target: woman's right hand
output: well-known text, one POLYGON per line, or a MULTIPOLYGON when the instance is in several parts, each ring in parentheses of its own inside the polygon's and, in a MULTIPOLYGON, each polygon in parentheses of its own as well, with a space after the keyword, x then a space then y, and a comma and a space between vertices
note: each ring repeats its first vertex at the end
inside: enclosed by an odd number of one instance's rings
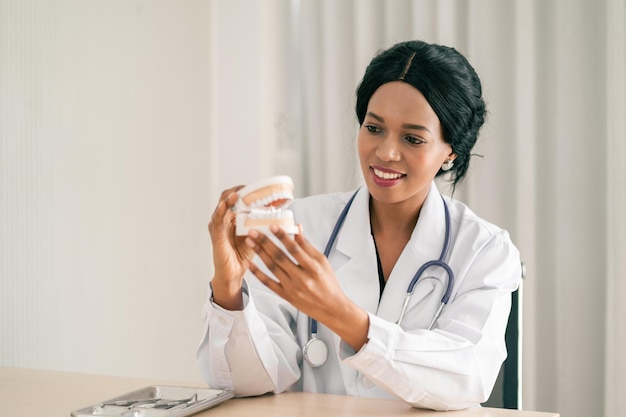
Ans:
POLYGON ((228 310, 243 310, 243 300, 241 290, 244 273, 248 268, 248 263, 254 255, 254 251, 245 244, 245 236, 236 236, 235 229, 236 222, 235 213, 232 209, 238 198, 237 191, 244 186, 238 186, 226 190, 221 194, 220 199, 208 225, 208 228, 212 243, 213 259, 215 275, 212 280, 213 302, 228 310))

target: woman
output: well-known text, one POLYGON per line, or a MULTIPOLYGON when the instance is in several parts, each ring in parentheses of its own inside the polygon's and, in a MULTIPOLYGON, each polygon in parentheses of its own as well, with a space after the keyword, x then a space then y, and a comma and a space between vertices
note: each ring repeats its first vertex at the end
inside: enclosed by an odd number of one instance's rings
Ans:
POLYGON ((292 208, 302 232, 292 237, 275 228, 271 231, 292 256, 287 256, 264 234, 252 231, 245 238, 235 238, 232 208, 237 200, 237 187, 224 191, 209 224, 215 271, 205 309, 205 332, 197 353, 198 365, 209 386, 232 387, 238 397, 293 390, 400 399, 415 407, 445 410, 477 406, 488 398, 506 353, 504 335, 510 307, 510 295, 518 286, 520 274, 519 254, 505 231, 481 219, 460 202, 440 195, 433 179, 448 172, 455 186, 468 170, 470 154, 485 116, 480 80, 466 59, 452 48, 412 40, 395 45, 373 58, 357 91, 356 111, 359 123, 358 152, 365 185, 354 192, 314 196, 295 201, 292 208), (443 257, 455 277, 446 305, 437 315, 448 280, 445 267, 433 266, 421 275, 399 324, 403 303, 410 282, 422 264, 443 257), (327 352, 312 360, 302 350, 312 338, 310 317, 318 326, 315 337, 324 341, 327 352), (321 252, 329 244, 328 258, 321 252), (328 240, 335 228, 337 238, 328 240))

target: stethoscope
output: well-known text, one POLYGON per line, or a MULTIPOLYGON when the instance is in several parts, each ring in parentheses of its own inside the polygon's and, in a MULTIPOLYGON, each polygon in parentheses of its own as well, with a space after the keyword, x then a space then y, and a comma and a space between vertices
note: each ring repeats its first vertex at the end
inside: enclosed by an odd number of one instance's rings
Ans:
MULTIPOLYGON (((422 265, 417 271, 413 277, 407 289, 407 293, 404 299, 400 315, 396 324, 400 325, 406 312, 411 297, 418 281, 425 271, 431 267, 439 267, 445 270, 448 278, 445 292, 442 298, 439 306, 427 329, 431 330, 442 311, 444 305, 448 303, 454 283, 454 275, 452 270, 445 260, 448 252, 450 241, 450 215, 448 206, 442 195, 445 214, 445 235, 443 247, 440 255, 438 259, 429 261, 422 265)), ((309 318, 309 339, 303 348, 303 355, 305 360, 311 367, 316 368, 321 366, 328 360, 328 348, 326 344, 323 340, 317 338, 317 330, 318 324, 315 319, 309 318)), ((332 247, 341 228, 346 218, 350 207, 357 193, 355 192, 346 205, 340 215, 335 225, 325 248, 324 255, 328 258, 332 247)))

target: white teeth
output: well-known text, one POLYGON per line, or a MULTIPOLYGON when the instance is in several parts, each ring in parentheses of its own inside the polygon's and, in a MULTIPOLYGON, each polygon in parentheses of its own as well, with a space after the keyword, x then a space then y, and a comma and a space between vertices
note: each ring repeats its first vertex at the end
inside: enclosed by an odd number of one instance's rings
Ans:
POLYGON ((403 175, 399 173, 394 173, 384 172, 380 170, 374 168, 373 171, 376 176, 382 179, 388 180, 400 178, 403 175))
POLYGON ((256 210, 252 209, 248 215, 248 218, 253 219, 289 219, 293 218, 293 213, 290 211, 272 209, 268 210, 267 209, 263 210, 256 210))
POLYGON ((278 191, 259 200, 255 201, 250 205, 252 209, 266 206, 275 201, 285 199, 291 201, 293 197, 291 193, 287 191, 278 191))

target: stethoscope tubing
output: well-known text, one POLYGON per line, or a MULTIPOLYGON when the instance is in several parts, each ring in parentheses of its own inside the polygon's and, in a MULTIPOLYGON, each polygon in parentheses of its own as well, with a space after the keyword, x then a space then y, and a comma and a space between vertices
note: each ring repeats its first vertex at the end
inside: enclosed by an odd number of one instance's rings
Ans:
MULTIPOLYGON (((454 283, 454 275, 452 269, 445 261, 449 248, 451 231, 450 233, 451 223, 449 209, 447 203, 442 195, 445 214, 445 233, 444 242, 441 253, 438 259, 429 261, 422 265, 415 274, 409 284, 397 324, 400 325, 408 307, 409 301, 420 278, 428 268, 437 267, 444 269, 447 275, 447 281, 446 290, 437 311, 432 319, 428 329, 431 330, 435 322, 439 317, 444 306, 448 303, 454 283)), ((327 243, 324 252, 325 257, 328 258, 338 234, 347 216, 349 210, 358 192, 358 189, 351 197, 342 211, 335 225, 327 243)), ((321 366, 326 360, 317 362, 309 360, 306 350, 314 342, 322 342, 317 338, 318 326, 318 321, 309 316, 309 340, 305 347, 304 355, 307 362, 313 367, 321 366)))
POLYGON ((439 306, 428 327, 428 330, 432 330, 435 322, 440 315, 443 308, 449 301, 454 283, 454 274, 451 268, 445 261, 449 249, 450 237, 451 218, 448 206, 442 195, 442 201, 444 206, 445 218, 445 232, 444 243, 442 250, 438 259, 429 261, 421 266, 416 273, 409 284, 397 323, 400 325, 407 310, 410 298, 413 293, 417 283, 427 269, 431 267, 440 267, 447 273, 447 281, 446 290, 442 298, 439 306))

